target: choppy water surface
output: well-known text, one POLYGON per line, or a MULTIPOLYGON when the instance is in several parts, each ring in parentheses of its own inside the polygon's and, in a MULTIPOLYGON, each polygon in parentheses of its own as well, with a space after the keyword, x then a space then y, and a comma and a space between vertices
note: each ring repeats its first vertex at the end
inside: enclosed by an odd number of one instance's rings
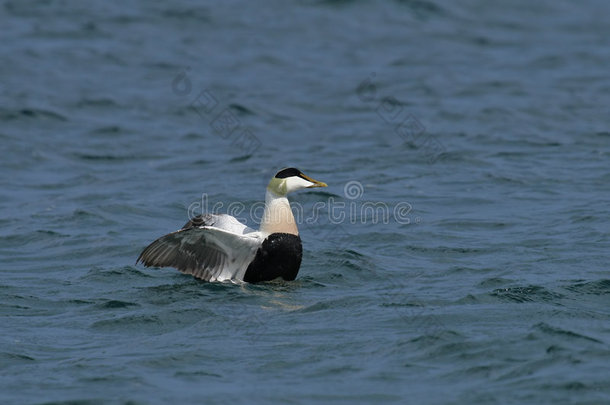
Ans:
POLYGON ((0 76, 0 208, 0 402, 5 403, 245 403, 606 403, 610 401, 610 275, 608 266, 610 201, 610 99, 608 2, 598 1, 488 2, 476 0, 453 4, 432 1, 218 2, 183 1, 161 4, 148 2, 0 1, 2 30, 0 76), (190 212, 214 208, 238 215, 254 225, 250 209, 263 199, 266 182, 281 166, 296 166, 330 187, 291 196, 303 209, 304 260, 297 281, 256 285, 205 284, 170 269, 147 269, 133 265, 138 254, 152 239, 182 226, 190 212))

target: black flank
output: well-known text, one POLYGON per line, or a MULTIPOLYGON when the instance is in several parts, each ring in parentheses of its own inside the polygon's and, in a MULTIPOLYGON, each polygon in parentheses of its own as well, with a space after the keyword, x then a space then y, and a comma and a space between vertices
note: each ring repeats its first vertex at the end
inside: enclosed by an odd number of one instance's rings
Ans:
POLYGON ((266 238, 261 246, 258 250, 254 259, 248 267, 244 276, 244 281, 251 283, 265 281, 269 281, 280 277, 285 280, 290 281, 295 279, 299 270, 302 257, 302 246, 300 236, 284 233, 273 233, 266 238))

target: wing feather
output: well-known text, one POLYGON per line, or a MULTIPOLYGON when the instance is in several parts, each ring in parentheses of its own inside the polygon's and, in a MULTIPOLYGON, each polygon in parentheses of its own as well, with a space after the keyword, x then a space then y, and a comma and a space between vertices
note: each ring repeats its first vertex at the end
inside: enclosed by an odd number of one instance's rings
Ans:
POLYGON ((147 267, 174 267, 182 272, 207 281, 242 280, 248 266, 255 256, 257 250, 262 243, 262 237, 259 232, 251 232, 244 234, 210 226, 194 226, 176 231, 159 238, 144 249, 136 262, 141 262, 147 267))

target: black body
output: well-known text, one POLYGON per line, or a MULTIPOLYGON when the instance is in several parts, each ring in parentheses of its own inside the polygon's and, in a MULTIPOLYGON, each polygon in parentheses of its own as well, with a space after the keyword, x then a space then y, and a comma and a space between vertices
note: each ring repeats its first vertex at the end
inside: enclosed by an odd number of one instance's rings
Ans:
POLYGON ((302 246, 300 236, 286 233, 273 233, 266 238, 261 246, 258 250, 254 259, 248 267, 244 276, 244 281, 251 283, 265 281, 269 281, 280 277, 285 280, 290 281, 295 279, 299 270, 302 257, 302 246))

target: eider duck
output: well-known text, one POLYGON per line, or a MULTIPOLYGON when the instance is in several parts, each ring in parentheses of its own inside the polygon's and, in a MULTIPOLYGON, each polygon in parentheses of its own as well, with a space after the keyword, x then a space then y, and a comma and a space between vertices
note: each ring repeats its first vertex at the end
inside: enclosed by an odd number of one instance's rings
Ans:
POLYGON ((302 189, 327 186, 325 183, 312 179, 295 168, 280 169, 267 185, 264 214, 258 231, 245 225, 232 216, 225 214, 206 214, 195 217, 186 223, 182 229, 158 238, 143 250, 135 263, 141 262, 147 267, 175 267, 180 271, 206 281, 226 281, 255 283, 280 278, 290 281, 295 279, 300 267, 302 256, 302 246, 296 223, 286 194, 302 189))

